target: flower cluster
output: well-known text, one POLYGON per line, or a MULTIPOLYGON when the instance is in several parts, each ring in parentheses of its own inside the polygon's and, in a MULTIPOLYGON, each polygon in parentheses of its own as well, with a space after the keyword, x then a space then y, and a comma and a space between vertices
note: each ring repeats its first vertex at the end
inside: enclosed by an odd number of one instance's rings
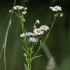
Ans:
MULTIPOLYGON (((38 38, 37 40, 36 36, 39 36, 44 34, 44 31, 48 32, 46 31, 50 29, 49 28, 47 25, 43 25, 41 26, 39 27, 41 28, 35 28, 34 27, 33 32, 28 32, 20 34, 20 37, 23 37, 28 36, 29 38, 29 42, 38 42, 38 38), (35 37, 35 38, 34 39, 34 37, 35 37)), ((40 21, 38 20, 36 20, 36 23, 40 23, 40 21)), ((36 26, 36 25, 35 24, 35 26, 36 26)))
MULTIPOLYGON (((43 44, 44 42, 45 44, 45 42, 49 35, 55 22, 56 18, 56 16, 57 18, 59 14, 61 18, 63 15, 63 13, 61 13, 62 9, 61 7, 56 5, 57 6, 52 7, 51 5, 50 9, 54 12, 54 19, 50 28, 50 31, 49 28, 47 25, 42 25, 38 28, 37 29, 36 25, 41 23, 40 22, 39 20, 36 20, 35 24, 33 25, 33 29, 34 28, 32 32, 28 32, 24 25, 25 19, 24 15, 27 13, 27 7, 17 5, 13 7, 13 10, 9 10, 9 12, 12 12, 16 14, 19 18, 21 22, 21 25, 23 33, 21 34, 20 35, 21 39, 22 37, 26 47, 23 47, 24 51, 25 51, 24 55, 26 60, 26 63, 24 63, 25 69, 26 70, 32 70, 31 65, 31 64, 33 60, 34 59, 39 57, 42 55, 37 55, 40 49, 43 44), (43 42, 41 41, 40 39, 40 44, 36 52, 34 52, 34 48, 36 44, 36 42, 37 44, 40 38, 44 33, 48 31, 49 29, 49 31, 46 36, 43 42)), ((48 64, 47 69, 49 70, 50 69, 54 69, 55 67, 55 63, 53 61, 55 60, 52 58, 51 58, 48 64), (54 63, 51 64, 52 61, 54 63)))
POLYGON ((63 10, 62 9, 61 7, 56 5, 57 6, 52 7, 51 5, 50 9, 54 12, 58 12, 55 16, 61 15, 59 16, 62 17, 63 15, 63 13, 59 13, 63 10))
POLYGON ((24 11, 22 11, 22 15, 25 15, 27 12, 27 7, 17 5, 13 7, 13 10, 23 10, 24 8, 24 11))

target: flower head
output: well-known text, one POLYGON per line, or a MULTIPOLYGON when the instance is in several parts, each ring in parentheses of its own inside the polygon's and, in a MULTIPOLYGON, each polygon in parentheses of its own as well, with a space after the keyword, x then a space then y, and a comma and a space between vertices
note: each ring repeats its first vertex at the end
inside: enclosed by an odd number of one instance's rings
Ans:
POLYGON ((43 32, 40 28, 36 28, 32 31, 37 35, 41 35, 44 34, 44 30, 43 32))
POLYGON ((35 24, 33 27, 34 28, 36 28, 35 24))
POLYGON ((27 7, 24 7, 24 10, 27 10, 27 7))
POLYGON ((42 25, 40 28, 40 29, 45 31, 49 30, 49 27, 46 25, 42 25))
POLYGON ((40 24, 40 21, 38 20, 35 21, 37 22, 35 23, 40 24))
POLYGON ((24 33, 20 34, 20 38, 21 37, 27 36, 27 33, 24 33))
POLYGON ((28 12, 25 11, 23 11, 22 14, 24 15, 28 12))
POLYGON ((36 34, 31 32, 28 32, 20 34, 20 37, 29 36, 36 36, 36 34))
POLYGON ((31 32, 27 32, 27 36, 36 36, 36 34, 31 32))
POLYGON ((62 10, 60 6, 53 6, 55 7, 51 7, 49 8, 53 10, 51 11, 57 11, 55 12, 59 11, 63 11, 62 10))
POLYGON ((60 13, 60 17, 63 17, 63 13, 60 13))
POLYGON ((33 37, 30 37, 29 40, 29 42, 32 42, 37 43, 38 41, 38 39, 33 37))
POLYGON ((13 9, 16 10, 20 10, 24 9, 24 6, 22 6, 16 5, 18 6, 14 6, 13 9))

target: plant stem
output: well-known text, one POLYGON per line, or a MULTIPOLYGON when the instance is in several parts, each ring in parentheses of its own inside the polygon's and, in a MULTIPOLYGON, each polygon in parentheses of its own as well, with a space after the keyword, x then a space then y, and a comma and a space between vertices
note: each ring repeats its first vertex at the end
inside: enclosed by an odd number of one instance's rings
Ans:
POLYGON ((44 44, 49 35, 52 29, 55 22, 57 16, 54 15, 54 19, 52 23, 51 27, 44 41, 43 42, 44 44))
POLYGON ((39 47, 39 48, 33 57, 36 56, 41 48, 42 45, 44 44, 48 37, 52 29, 55 22, 57 15, 56 17, 54 13, 54 19, 52 23, 51 27, 48 33, 49 34, 47 34, 45 39, 39 47))
MULTIPOLYGON (((11 23, 11 20, 13 13, 12 11, 9 22, 6 33, 3 45, 4 51, 4 66, 5 68, 4 69, 6 70, 6 46, 8 33, 11 23)), ((14 2, 14 3, 13 7, 15 5, 16 1, 16 0, 14 2)), ((13 9, 12 8, 12 10, 13 10, 13 9)))
POLYGON ((30 70, 31 70, 31 53, 30 55, 30 70))

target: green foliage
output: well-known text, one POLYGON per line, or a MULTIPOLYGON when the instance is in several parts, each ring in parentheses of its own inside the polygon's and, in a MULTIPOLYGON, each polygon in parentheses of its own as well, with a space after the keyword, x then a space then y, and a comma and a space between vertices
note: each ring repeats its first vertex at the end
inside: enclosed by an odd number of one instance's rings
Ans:
MULTIPOLYGON (((56 0, 53 4, 57 3, 62 5, 64 10, 63 9, 64 16, 63 18, 59 18, 59 16, 55 24, 53 29, 52 30, 50 35, 47 41, 46 42, 47 46, 48 45, 48 50, 49 48, 50 52, 49 54, 46 52, 49 52, 45 49, 47 49, 46 46, 42 51, 41 49, 40 54, 41 54, 45 56, 39 58, 41 59, 36 59, 34 63, 33 64, 33 70, 45 70, 45 66, 46 66, 48 60, 47 57, 48 54, 50 58, 50 53, 52 55, 53 55, 57 64, 60 68, 60 70, 70 70, 69 63, 70 60, 68 59, 70 54, 69 52, 70 46, 70 26, 69 22, 70 24, 69 18, 70 20, 69 15, 69 9, 68 11, 66 7, 64 7, 65 5, 68 6, 68 0, 65 1, 61 0, 56 0), (35 64, 35 62, 38 62, 38 64, 35 64), (44 55, 44 53, 47 54, 44 55), (41 62, 41 66, 40 64, 41 62)), ((23 51, 21 46, 24 45, 20 39, 19 36, 21 32, 21 27, 19 23, 20 23, 18 19, 17 17, 16 19, 16 15, 12 20, 12 22, 13 22, 9 31, 7 46, 7 54, 6 52, 7 60, 7 70, 21 70, 19 69, 23 70, 23 63, 21 62, 25 62, 25 59, 22 57, 23 51)), ((27 19, 25 26, 26 24, 26 26, 29 30, 33 30, 31 28, 33 25, 34 21, 38 18, 41 20, 41 24, 43 24, 44 23, 49 25, 49 26, 51 25, 50 21, 54 18, 52 18, 52 14, 48 9, 47 11, 48 6, 47 3, 45 8, 45 6, 39 7, 39 8, 35 5, 36 8, 31 8, 31 6, 29 11, 28 9, 28 14, 26 16, 26 21, 27 19), (37 7, 38 9, 36 9, 37 7), (42 14, 42 18, 41 16, 42 14)), ((7 4, 2 4, 2 5, 0 4, 1 5, 0 14, 1 18, 0 16, 0 51, 4 40, 5 35, 8 24, 9 17, 8 10, 11 9, 12 5, 11 3, 9 6, 9 2, 7 6, 7 4)), ((0 70, 4 70, 3 57, 2 55, 0 62, 0 70)), ((52 0, 51 0, 51 4, 52 4, 52 0)), ((42 40, 44 38, 43 36, 42 40)), ((36 46, 35 48, 37 48, 36 46)))

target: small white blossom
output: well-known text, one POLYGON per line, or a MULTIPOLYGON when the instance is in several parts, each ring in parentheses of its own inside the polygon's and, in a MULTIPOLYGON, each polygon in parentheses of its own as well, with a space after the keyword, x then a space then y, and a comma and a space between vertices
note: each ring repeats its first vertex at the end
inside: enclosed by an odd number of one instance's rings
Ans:
POLYGON ((13 9, 16 10, 20 10, 24 9, 24 6, 22 6, 16 5, 18 6, 14 6, 13 9))
POLYGON ((20 38, 21 37, 27 36, 27 33, 24 33, 20 34, 20 38))
POLYGON ((49 8, 53 10, 52 11, 56 12, 54 11, 58 12, 56 11, 62 11, 61 7, 59 6, 53 6, 55 7, 51 7, 49 8))
POLYGON ((29 36, 36 36, 36 34, 31 32, 28 32, 20 34, 20 37, 29 36))
POLYGON ((36 34, 31 32, 27 32, 27 34, 26 32, 27 36, 36 36, 36 34))
POLYGON ((38 39, 33 37, 30 37, 29 40, 29 42, 32 42, 37 43, 38 41, 38 39))
POLYGON ((60 13, 60 17, 63 17, 63 13, 60 13))
POLYGON ((25 14, 28 12, 24 11, 21 13, 25 15, 25 14))
POLYGON ((44 30, 43 32, 40 28, 36 28, 32 31, 37 35, 41 35, 44 34, 44 30))
POLYGON ((38 20, 35 21, 37 22, 35 23, 40 24, 40 21, 38 20))
POLYGON ((41 28, 40 29, 45 31, 49 30, 49 27, 47 25, 43 25, 39 27, 41 28))

